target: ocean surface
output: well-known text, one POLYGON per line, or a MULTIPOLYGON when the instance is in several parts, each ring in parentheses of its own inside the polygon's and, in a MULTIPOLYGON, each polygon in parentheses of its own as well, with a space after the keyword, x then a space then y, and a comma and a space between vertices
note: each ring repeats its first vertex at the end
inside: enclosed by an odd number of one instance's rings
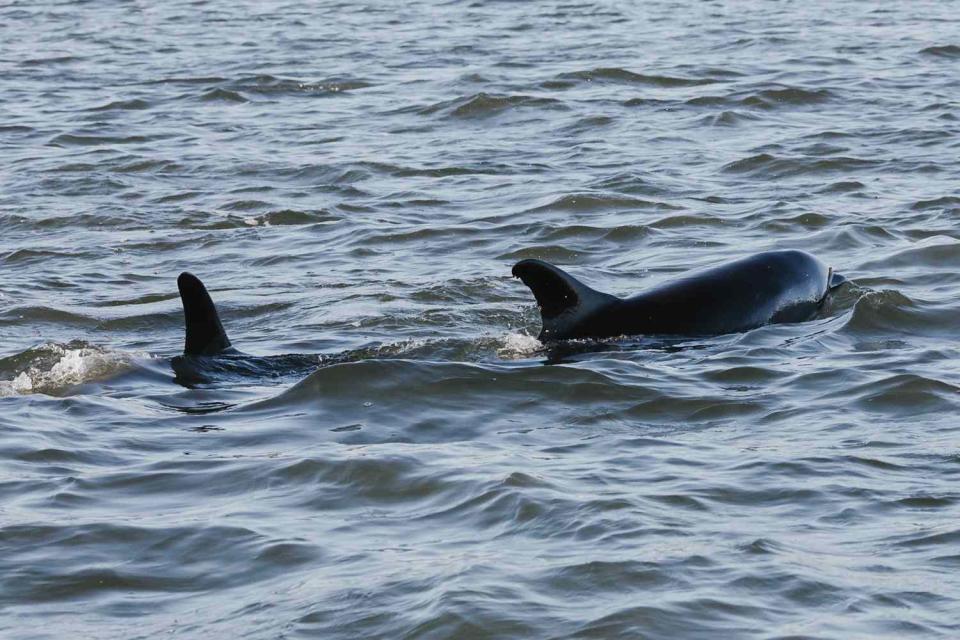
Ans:
POLYGON ((955 2, 319 2, 129 1, 0 3, 0 638, 204 638, 644 638, 648 639, 959 638, 960 628, 960 21, 955 2), (806 249, 849 278, 812 321, 711 338, 637 338, 543 346, 534 296, 509 271, 520 258, 545 258, 601 290, 626 296, 693 270, 776 247, 806 249), (184 270, 206 281, 236 348, 254 357, 196 364, 182 359, 183 319, 175 279, 184 270))

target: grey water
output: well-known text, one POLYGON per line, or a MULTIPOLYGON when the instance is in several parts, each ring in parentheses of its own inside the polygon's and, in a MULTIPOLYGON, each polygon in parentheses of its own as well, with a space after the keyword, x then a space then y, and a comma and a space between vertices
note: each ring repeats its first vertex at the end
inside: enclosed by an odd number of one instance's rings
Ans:
POLYGON ((405 2, 39 1, 0 4, 0 638, 960 638, 960 29, 954 2, 605 2, 409 1, 405 2), (534 297, 509 271, 519 258, 545 258, 601 290, 625 296, 701 267, 776 247, 809 250, 849 279, 813 320, 711 338, 541 345, 534 297), (235 346, 256 358, 185 372, 177 366, 184 335, 175 277, 188 270, 207 282, 235 346))

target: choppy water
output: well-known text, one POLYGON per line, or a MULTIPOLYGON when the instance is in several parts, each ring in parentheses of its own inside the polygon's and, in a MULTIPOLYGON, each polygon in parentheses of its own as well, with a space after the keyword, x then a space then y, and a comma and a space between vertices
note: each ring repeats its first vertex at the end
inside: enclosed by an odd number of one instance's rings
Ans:
POLYGON ((13 2, 0 7, 0 633, 9 638, 299 638, 915 638, 960 636, 960 353, 956 344, 960 312, 960 31, 954 3, 780 2, 707 3, 517 2, 235 3, 13 2), (508 275, 513 261, 530 256, 552 260, 604 291, 627 295, 682 271, 784 246, 810 250, 851 279, 814 322, 670 344, 645 339, 548 349, 537 343, 538 317, 530 292, 508 275), (176 369, 183 337, 175 277, 192 270, 211 287, 236 347, 265 358, 199 372, 176 369))

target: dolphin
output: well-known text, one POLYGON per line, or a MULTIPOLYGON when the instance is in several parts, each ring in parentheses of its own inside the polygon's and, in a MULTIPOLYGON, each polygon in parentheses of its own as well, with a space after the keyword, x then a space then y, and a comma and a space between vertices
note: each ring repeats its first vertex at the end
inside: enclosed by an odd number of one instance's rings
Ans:
POLYGON ((281 378, 309 373, 321 365, 358 359, 360 352, 347 352, 330 356, 318 354, 291 354, 264 356, 249 355, 235 348, 227 335, 214 302, 201 280, 189 272, 183 272, 178 278, 177 282, 184 313, 185 336, 183 354, 172 359, 171 364, 176 376, 174 381, 190 387, 220 378, 243 378, 252 377, 281 378))
POLYGON ((685 274, 680 278, 628 298, 620 298, 591 288, 554 265, 535 259, 522 260, 513 266, 512 273, 533 291, 542 318, 541 341, 645 335, 706 336, 742 332, 771 323, 798 322, 812 319, 829 292, 846 280, 814 256, 800 250, 777 250, 757 254, 710 268, 685 274))

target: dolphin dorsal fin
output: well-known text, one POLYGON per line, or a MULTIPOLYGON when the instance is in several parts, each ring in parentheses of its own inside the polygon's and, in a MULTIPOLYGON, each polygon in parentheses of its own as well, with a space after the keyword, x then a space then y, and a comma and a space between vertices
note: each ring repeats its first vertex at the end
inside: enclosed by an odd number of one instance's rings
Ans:
POLYGON ((576 337, 575 328, 578 322, 589 315, 600 306, 616 299, 615 297, 592 289, 557 267, 543 261, 534 259, 527 259, 519 262, 512 268, 512 274, 520 279, 530 288, 534 295, 540 310, 543 326, 539 339, 544 340, 576 337))
POLYGON ((231 343, 224 330, 214 303, 202 282, 195 275, 185 272, 178 277, 178 286, 183 307, 185 322, 185 338, 184 355, 214 355, 231 348, 231 343))

